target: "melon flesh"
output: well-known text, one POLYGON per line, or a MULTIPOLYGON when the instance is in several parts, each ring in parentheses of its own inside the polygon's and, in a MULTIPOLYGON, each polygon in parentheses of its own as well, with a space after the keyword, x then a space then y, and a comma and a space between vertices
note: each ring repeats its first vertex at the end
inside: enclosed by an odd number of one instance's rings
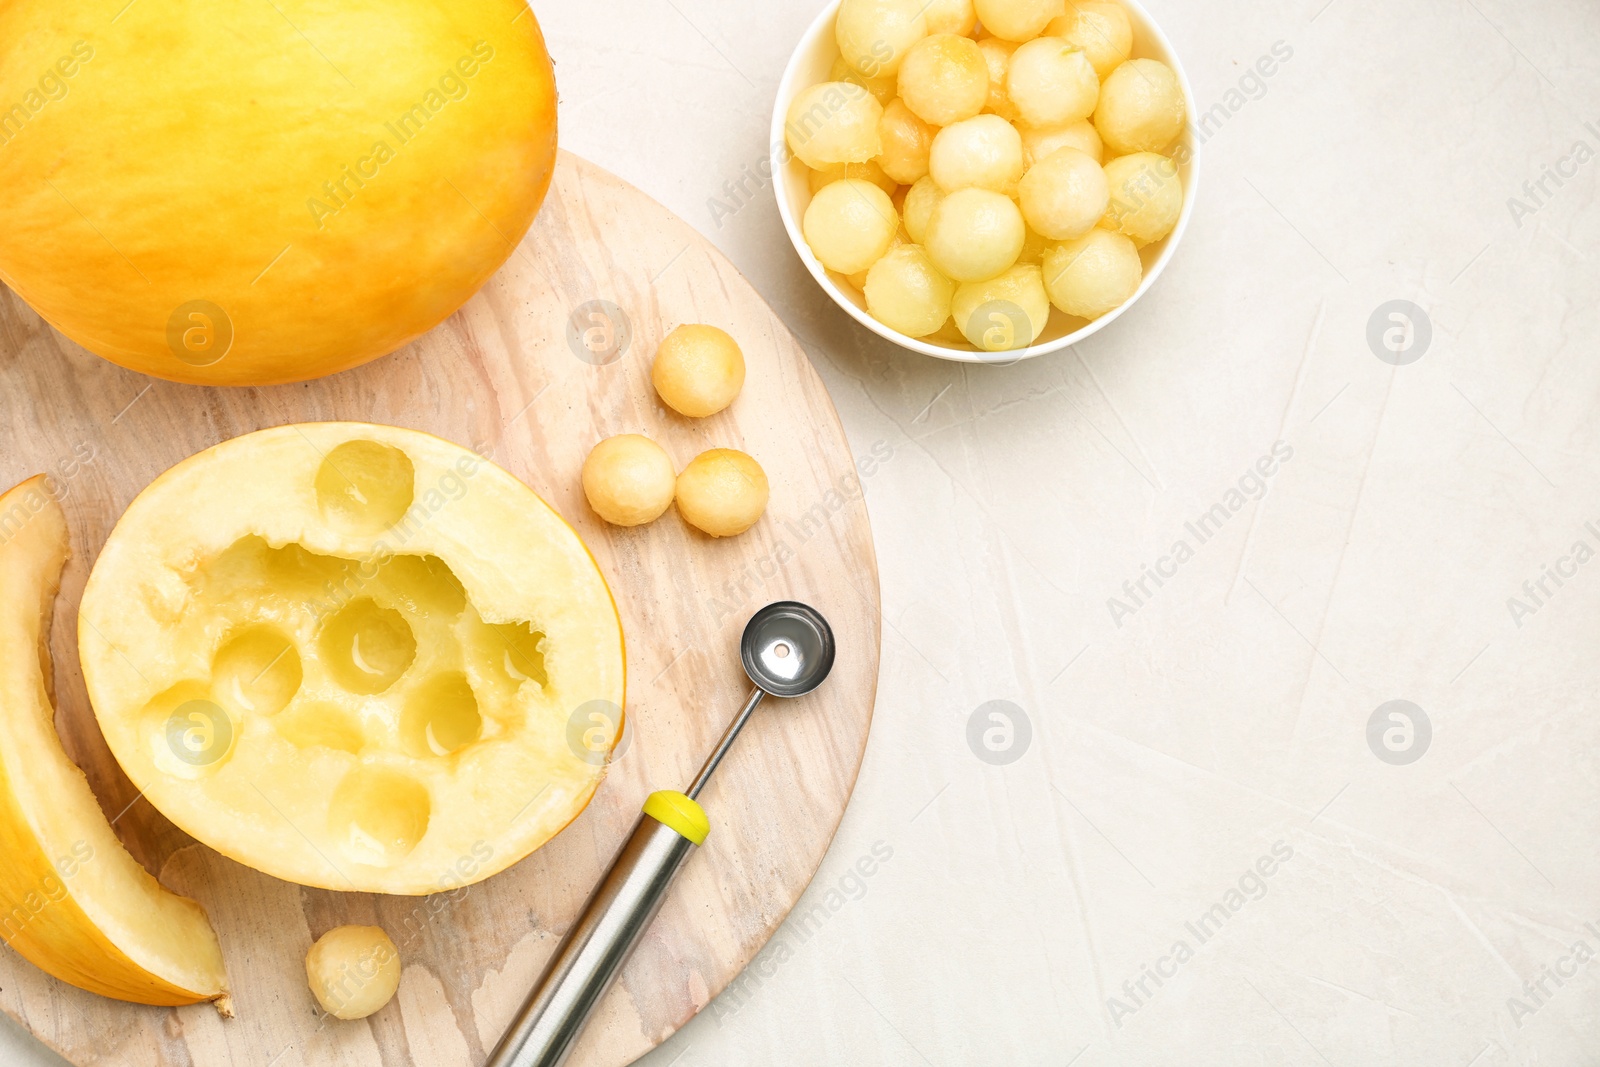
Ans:
POLYGON ((578 816, 594 794, 621 725, 624 676, 622 633, 609 589, 578 535, 525 484, 469 450, 420 432, 365 424, 308 424, 274 428, 224 442, 175 466, 144 491, 118 522, 92 572, 81 609, 80 649, 91 700, 112 752, 152 804, 186 832, 240 862, 288 881, 334 889, 423 895, 476 882, 522 859, 578 816))
POLYGON ((83 775, 62 749, 47 688, 49 620, 68 550, 68 532, 62 512, 41 475, 0 496, 0 857, 0 927, 9 946, 46 972, 77 987, 117 999, 155 1005, 179 1005, 214 999, 227 1014, 226 979, 219 942, 199 904, 165 890, 121 845, 83 775))

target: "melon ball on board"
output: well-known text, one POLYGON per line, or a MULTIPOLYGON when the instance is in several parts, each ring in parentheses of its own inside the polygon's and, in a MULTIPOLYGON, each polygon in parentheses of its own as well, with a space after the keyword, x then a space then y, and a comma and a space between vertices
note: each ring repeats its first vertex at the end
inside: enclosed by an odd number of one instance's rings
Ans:
POLYGON ((734 536, 747 530, 759 520, 768 502, 770 490, 768 480, 762 468, 752 457, 738 450, 719 448, 700 453, 677 478, 676 497, 680 514, 693 526, 714 537, 734 536))
POLYGON ((672 461, 658 444, 641 435, 629 434, 608 438, 596 444, 584 462, 581 477, 585 495, 592 509, 606 522, 620 526, 636 526, 648 523, 659 517, 672 504, 676 477, 672 461))
POLYGON ((1023 124, 1017 127, 1023 143, 1025 165, 1031 166, 1062 147, 1075 148, 1087 154, 1097 162, 1103 162, 1103 146, 1100 136, 1090 121, 1086 119, 1057 126, 1034 127, 1023 124))
POLYGON ((1051 21, 1063 13, 1063 0, 975 0, 974 5, 978 18, 985 30, 997 37, 1016 42, 1028 41, 1042 33, 1051 21))
POLYGON ((914 243, 925 244, 928 223, 936 206, 945 195, 931 176, 920 179, 905 194, 903 213, 905 230, 914 243))
POLYGON ((1149 151, 1119 157, 1106 164, 1104 172, 1109 188, 1108 206, 1101 225, 1124 234, 1141 247, 1167 236, 1175 227, 1184 206, 1184 192, 1176 163, 1167 157, 1149 151))
POLYGON ((1025 243, 1026 227, 1019 209, 1009 197, 988 189, 968 188, 951 193, 940 200, 929 219, 926 236, 926 249, 937 268, 948 277, 958 282, 979 281, 995 277, 1015 264, 1025 243))
POLYGON ((1061 37, 1084 51, 1094 68, 1098 78, 1103 79, 1121 63, 1128 59, 1132 51, 1133 33, 1130 17, 1120 4, 1105 0, 1067 0, 1066 14, 1053 21, 1045 31, 1048 35, 1061 37))
POLYGON ((874 97, 860 85, 848 82, 824 82, 802 90, 789 107, 785 127, 787 143, 796 157, 816 171, 841 163, 866 163, 881 152, 878 128, 883 108, 874 97))
POLYGON ((849 178, 854 178, 868 181, 892 195, 898 187, 896 180, 886 174, 878 161, 871 160, 864 163, 852 163, 834 164, 824 169, 808 171, 808 185, 813 194, 824 186, 838 180, 849 178))
POLYGON ((866 89, 884 106, 897 95, 897 79, 893 74, 877 77, 868 77, 861 74, 840 57, 835 59, 827 80, 833 82, 847 82, 859 85, 866 89))
POLYGON ((803 217, 802 229, 808 245, 827 269, 848 275, 869 268, 889 249, 899 226, 899 219, 889 195, 872 183, 857 179, 845 179, 827 184, 815 194, 803 217))
POLYGON ((1106 214, 1110 197, 1107 172, 1090 156, 1074 148, 1061 148, 1032 166, 1019 183, 1019 205, 1027 225, 1044 236, 1057 241, 1079 237, 1097 224, 1106 214))
POLYGON ((1066 124, 1087 118, 1094 113, 1100 92, 1100 83, 1092 65, 1083 51, 1059 38, 1043 37, 1021 45, 1012 56, 1007 73, 1007 94, 1024 122, 1033 126, 1049 126, 1066 124))
POLYGON ((988 102, 989 92, 988 66, 983 53, 975 41, 951 33, 926 36, 909 50, 898 74, 899 96, 916 116, 935 126, 945 126, 978 115, 988 102))
POLYGON ((950 316, 955 284, 938 270, 922 246, 907 244, 891 250, 869 270, 864 288, 869 312, 882 323, 910 337, 922 337, 937 331, 950 316))
POLYGON ((1048 323, 1051 304, 1044 285, 1041 267, 1033 265, 1018 265, 989 280, 967 283, 957 287, 952 303, 952 312, 955 322, 969 342, 983 351, 992 352, 1017 350, 1031 345, 1042 333, 1048 323))
POLYGON ((1127 236, 1097 227, 1081 237, 1056 246, 1046 253, 1043 264, 1044 282, 1051 302, 1066 314, 1093 320, 1121 306, 1134 296, 1142 279, 1142 264, 1137 249, 1127 236))
POLYGON ((1008 196, 1013 195, 1024 170, 1021 136, 1010 123, 996 115, 979 115, 943 128, 935 135, 930 152, 929 173, 945 193, 971 187, 987 188, 1008 196))
POLYGON ((882 150, 876 162, 882 173, 895 183, 910 185, 927 175, 932 141, 936 130, 912 111, 903 100, 895 99, 886 106, 879 127, 882 150))
POLYGON ((683 324, 669 333, 657 351, 651 370, 652 382, 659 396, 670 408, 687 417, 703 419, 728 407, 742 390, 746 371, 745 361, 739 345, 728 333, 714 326, 699 324, 683 324))
POLYGON ((989 94, 984 110, 1013 122, 1018 119, 1018 113, 1006 93, 1006 77, 1010 60, 1019 45, 996 37, 988 37, 978 42, 989 72, 989 94))
POLYGON ((326 1012, 340 1020, 358 1020, 373 1014, 388 1003, 398 988, 402 970, 398 950, 388 935, 380 927, 347 925, 329 930, 312 945, 305 960, 308 983, 315 998, 326 1012))
POLYGON ((929 32, 923 8, 927 0, 843 0, 836 18, 835 37, 842 57, 854 70, 867 77, 882 77, 896 74, 907 52, 929 32))
POLYGON ((929 34, 947 33, 970 37, 978 22, 973 0, 926 0, 924 13, 929 34))
POLYGON ((1104 81, 1094 116, 1094 122, 1107 148, 1119 155, 1150 151, 1158 152, 1168 147, 1182 131, 1186 118, 1186 107, 1181 85, 1174 71, 1164 63, 1153 59, 1133 59, 1120 64, 1104 81))

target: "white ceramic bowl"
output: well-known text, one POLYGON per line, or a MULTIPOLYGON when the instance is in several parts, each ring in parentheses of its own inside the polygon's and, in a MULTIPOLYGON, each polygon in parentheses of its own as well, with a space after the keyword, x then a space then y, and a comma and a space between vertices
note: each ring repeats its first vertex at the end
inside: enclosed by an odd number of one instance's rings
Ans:
POLYGON ((1176 226, 1169 236, 1140 250, 1145 274, 1135 294, 1122 306, 1091 322, 1068 316, 1053 307, 1047 327, 1035 344, 1025 349, 990 353, 968 345, 958 347, 907 336, 882 324, 867 312, 864 296, 841 276, 829 272, 812 252, 802 234, 801 221, 811 198, 807 167, 788 151, 784 128, 790 103, 801 90, 827 79, 838 52, 833 29, 841 0, 831 0, 809 27, 788 64, 778 90, 771 130, 771 164, 780 213, 793 245, 815 279, 837 304, 864 326, 902 348, 938 358, 975 363, 1006 363, 1063 350, 1103 329, 1123 314, 1149 290, 1170 260, 1187 227, 1196 199, 1199 178, 1198 145, 1194 137, 1197 108, 1192 88, 1169 40, 1137 0, 1118 0, 1131 16, 1135 38, 1133 57, 1159 59, 1175 70, 1188 106, 1189 123, 1169 154, 1183 161, 1179 167, 1186 199, 1176 226))

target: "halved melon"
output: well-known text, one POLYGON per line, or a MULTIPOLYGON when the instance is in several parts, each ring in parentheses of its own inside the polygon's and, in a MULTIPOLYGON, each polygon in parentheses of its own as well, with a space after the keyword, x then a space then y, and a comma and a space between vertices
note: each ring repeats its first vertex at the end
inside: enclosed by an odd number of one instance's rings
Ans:
POLYGON ((522 859, 577 817, 594 793, 622 723, 624 640, 610 591, 578 535, 525 484, 467 449, 416 431, 360 423, 279 426, 224 442, 173 467, 138 496, 116 526, 92 571, 81 608, 80 649, 91 701, 114 755, 156 808, 191 835, 242 863, 282 879, 330 889, 421 895, 476 882, 522 859), (594 736, 595 720, 615 725, 604 739, 594 736))
POLYGON ((6 943, 35 965, 65 982, 107 997, 154 1005, 177 1005, 213 1000, 229 1015, 225 973, 218 940, 199 904, 165 890, 120 844, 83 775, 62 749, 47 688, 49 621, 68 547, 68 532, 60 507, 40 475, 0 496, 0 858, 0 924, 6 943))

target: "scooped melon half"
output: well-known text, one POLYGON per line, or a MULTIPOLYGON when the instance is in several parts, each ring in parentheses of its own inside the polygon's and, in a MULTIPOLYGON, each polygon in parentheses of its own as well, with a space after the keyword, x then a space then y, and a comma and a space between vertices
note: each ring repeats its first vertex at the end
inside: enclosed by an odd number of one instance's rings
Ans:
POLYGON ((156 1005, 179 1005, 214 999, 227 1014, 226 979, 219 943, 200 905, 166 890, 123 849, 84 777, 62 749, 47 688, 49 617, 68 550, 68 534, 62 511, 40 475, 0 496, 0 857, 0 928, 8 945, 44 971, 75 986, 116 999, 156 1005))
POLYGON ((113 530, 90 576, 80 612, 80 652, 92 704, 112 752, 147 799, 184 831, 242 863, 286 880, 331 889, 420 895, 476 882, 524 858, 566 826, 590 802, 622 724, 624 640, 610 590, 578 535, 524 483, 475 453, 424 433, 361 423, 280 426, 227 441, 175 465, 138 496, 113 530))

